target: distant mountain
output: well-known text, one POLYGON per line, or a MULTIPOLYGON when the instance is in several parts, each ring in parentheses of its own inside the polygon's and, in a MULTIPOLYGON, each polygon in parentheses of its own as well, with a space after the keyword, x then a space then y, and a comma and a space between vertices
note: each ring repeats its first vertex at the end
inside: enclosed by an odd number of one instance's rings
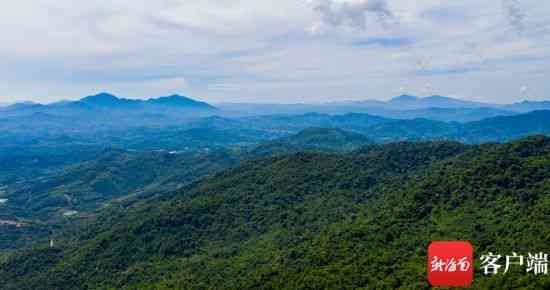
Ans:
POLYGON ((108 93, 101 93, 96 95, 90 96, 83 98, 78 102, 80 102, 95 106, 115 107, 131 103, 137 103, 140 101, 132 101, 124 99, 120 99, 113 95, 108 93))
MULTIPOLYGON (((194 144, 194 147, 215 144, 222 146, 259 143, 296 134, 290 140, 303 139, 314 136, 315 131, 308 128, 323 128, 344 130, 360 134, 377 143, 382 143, 405 140, 456 140, 468 143, 497 142, 503 142, 534 134, 550 134, 550 111, 537 111, 529 113, 489 118, 478 121, 462 123, 456 122, 444 122, 420 118, 400 120, 379 117, 367 114, 355 114, 333 115, 312 113, 290 116, 281 115, 238 118, 234 119, 217 117, 210 117, 193 121, 179 129, 162 130, 150 129, 147 133, 143 132, 138 135, 125 137, 126 141, 122 145, 137 144, 135 136, 139 136, 147 144, 156 144, 160 146, 170 144, 194 144), (301 130, 306 130, 300 135, 301 130)), ((337 131, 325 131, 325 138, 328 133, 338 137, 337 131)), ((141 148, 152 148, 149 146, 137 146, 141 148)))
POLYGON ((359 143, 363 145, 375 143, 371 140, 363 135, 334 128, 309 128, 304 130, 303 130, 297 134, 281 139, 282 142, 286 142, 292 144, 315 146, 323 146, 337 148, 342 148, 344 144, 355 143, 359 143))
POLYGON ((370 138, 382 143, 398 141, 413 140, 428 140, 453 139, 462 126, 460 123, 450 123, 417 118, 419 119, 403 120, 396 120, 371 126, 360 132, 370 138))
MULTIPOLYGON (((181 109, 200 110, 215 110, 215 107, 205 102, 197 101, 187 97, 178 95, 173 95, 164 97, 152 98, 145 100, 137 100, 124 98, 120 98, 110 93, 103 92, 95 95, 88 96, 76 101, 62 101, 47 105, 30 102, 17 103, 1 109, 7 111, 24 113, 24 110, 37 110, 48 111, 54 114, 59 113, 70 114, 72 110, 87 110, 97 108, 105 110, 112 109, 142 109, 153 110, 159 107, 166 109, 173 109, 177 110, 181 109)), ((72 113, 82 113, 80 111, 72 113)))
POLYGON ((172 96, 160 97, 155 99, 151 99, 147 100, 148 103, 158 105, 178 107, 192 108, 209 109, 215 109, 215 107, 207 103, 194 100, 184 96, 176 95, 170 95, 172 96))
POLYGON ((467 143, 504 142, 531 135, 541 134, 550 135, 550 111, 537 111, 529 113, 509 116, 500 116, 472 122, 464 123, 435 121, 426 119, 398 120, 383 123, 369 127, 364 130, 359 132, 378 142, 390 142, 398 140, 455 140, 467 143))
POLYGON ((455 121, 464 123, 499 116, 507 116, 539 110, 550 110, 550 101, 527 101, 504 105, 469 101, 443 96, 436 95, 427 97, 419 97, 411 95, 403 95, 395 97, 388 101, 367 100, 363 101, 348 101, 313 104, 302 103, 288 104, 221 103, 216 106, 181 95, 173 95, 143 100, 136 100, 121 98, 109 93, 101 93, 75 101, 65 101, 47 105, 32 103, 21 103, 5 107, 0 107, 0 114, 12 116, 41 111, 46 111, 54 115, 59 114, 80 116, 87 111, 98 110, 108 112, 113 110, 126 109, 125 117, 130 117, 127 112, 132 111, 139 114, 137 124, 147 119, 161 119, 172 112, 171 118, 181 119, 184 115, 175 113, 179 110, 186 110, 190 112, 185 117, 196 116, 199 112, 202 116, 215 115, 231 118, 284 115, 303 115, 309 113, 336 115, 343 115, 352 113, 365 114, 396 119, 412 119, 421 118, 439 121, 451 122, 455 121))
POLYGON ((351 151, 366 145, 372 144, 375 142, 364 135, 335 128, 308 128, 294 135, 261 144, 255 147, 251 150, 249 155, 256 157, 269 156, 307 151, 338 152, 351 151))
POLYGON ((161 106, 172 108, 201 109, 206 109, 211 110, 216 108, 204 102, 197 101, 190 98, 178 95, 174 95, 149 99, 147 100, 135 100, 120 98, 108 93, 101 93, 96 95, 86 97, 78 101, 77 102, 95 106, 114 108, 132 107, 136 108, 137 107, 145 108, 152 105, 161 106))
POLYGON ((495 117, 465 124, 463 131, 458 134, 456 139, 462 139, 472 143, 476 143, 500 141, 506 141, 530 135, 541 134, 550 135, 550 111, 542 110, 519 115, 502 117, 495 117))
POLYGON ((402 110, 437 108, 470 108, 489 107, 492 105, 481 103, 461 100, 443 96, 431 96, 423 98, 407 95, 403 95, 394 98, 389 101, 386 106, 387 109, 402 110))
POLYGON ((219 108, 225 112, 235 115, 250 115, 301 114, 313 112, 317 113, 330 114, 362 113, 385 117, 400 119, 406 119, 423 118, 435 120, 465 122, 480 120, 486 118, 501 115, 510 115, 520 112, 511 108, 493 104, 468 101, 442 96, 419 97, 410 95, 400 95, 388 101, 378 101, 372 100, 335 102, 319 104, 240 104, 236 103, 228 104, 220 104, 219 108))
POLYGON ((520 102, 508 105, 503 106, 504 109, 519 112, 527 112, 539 110, 550 110, 550 101, 522 101, 524 102, 520 102))
POLYGON ((353 131, 357 131, 362 130, 371 126, 392 121, 391 119, 375 116, 368 114, 356 113, 352 113, 340 115, 334 115, 314 113, 305 113, 307 114, 293 115, 272 115, 240 118, 239 120, 244 123, 259 129, 283 131, 294 133, 311 127, 338 128, 353 131))
POLYGON ((409 95, 401 95, 391 99, 389 102, 392 103, 406 103, 406 102, 410 103, 417 102, 420 98, 415 96, 409 95))
MULTIPOLYGON (((412 115, 409 119, 386 118, 360 113, 337 115, 310 113, 298 115, 274 115, 234 118, 194 115, 186 111, 185 115, 179 111, 166 110, 148 111, 128 109, 113 110, 103 109, 89 111, 85 109, 78 116, 52 113, 56 111, 37 111, 18 116, 0 117, 0 131, 6 132, 0 136, 0 144, 44 146, 51 146, 57 144, 62 140, 68 140, 73 144, 86 144, 100 146, 117 146, 124 148, 146 150, 162 149, 171 150, 210 150, 215 148, 253 145, 283 137, 287 137, 309 128, 322 128, 339 129, 361 134, 378 143, 383 143, 401 140, 456 140, 468 143, 493 142, 500 142, 518 138, 532 134, 550 134, 550 111, 541 111, 488 118, 478 121, 461 123, 437 121, 432 119, 416 118, 412 115)), ((423 112, 431 111, 440 116, 447 114, 453 115, 455 109, 430 109, 423 112)), ((475 115, 463 117, 476 120, 477 110, 487 111, 483 108, 468 109, 475 115)))
POLYGON ((175 95, 144 100, 137 100, 121 98, 108 93, 101 93, 96 95, 88 96, 76 101, 63 101, 47 105, 32 103, 23 103, 15 104, 5 108, 0 108, 0 119, 4 120, 0 126, 0 130, 6 130, 26 135, 38 134, 42 135, 63 134, 70 132, 87 132, 91 133, 102 131, 124 130, 141 127, 153 127, 158 128, 185 124, 195 119, 210 116, 219 113, 216 108, 204 102, 197 101, 183 96, 175 95), (49 122, 44 123, 45 118, 49 122))
POLYGON ((18 102, 20 103, 11 104, 5 107, 2 107, 1 110, 4 111, 24 110, 31 110, 42 109, 46 107, 46 105, 41 104, 33 102, 18 102))
MULTIPOLYGON (((272 132, 284 132, 288 134, 295 134, 304 129, 312 127, 332 128, 341 129, 361 134, 378 143, 382 143, 406 140, 456 140, 468 143, 497 142, 503 142, 535 134, 550 134, 550 111, 537 111, 524 114, 515 114, 508 116, 501 116, 465 123, 436 121, 422 118, 400 120, 378 117, 367 114, 356 114, 334 115, 318 114, 312 113, 294 116, 269 116, 251 117, 239 119, 246 128, 272 132)), ((468 110, 484 110, 483 108, 477 109, 473 108, 468 110)), ((454 109, 436 109, 448 111, 454 109)))
POLYGON ((518 112, 490 107, 481 107, 477 108, 431 108, 408 110, 385 110, 376 112, 381 116, 397 119, 411 119, 422 118, 436 121, 453 122, 459 122, 463 123, 482 120, 483 119, 500 116, 510 116, 518 114, 518 112))

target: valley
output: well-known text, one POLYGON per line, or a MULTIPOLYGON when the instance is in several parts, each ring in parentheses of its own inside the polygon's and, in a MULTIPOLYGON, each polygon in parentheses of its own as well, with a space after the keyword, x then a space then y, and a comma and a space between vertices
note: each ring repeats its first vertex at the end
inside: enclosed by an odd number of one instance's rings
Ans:
MULTIPOLYGON (((261 285, 265 289, 332 288, 342 284, 345 289, 366 286, 380 288, 426 288, 420 261, 428 241, 435 239, 467 239, 478 245, 479 249, 543 248, 548 239, 545 211, 548 189, 549 128, 550 111, 534 111, 462 123, 424 119, 398 120, 361 113, 334 115, 319 113, 233 117, 212 116, 192 118, 176 126, 162 127, 136 127, 59 135, 54 131, 29 143, 29 136, 15 130, 0 148, 2 190, 0 220, 0 276, 6 289, 152 289, 246 289, 261 285), (403 269, 391 266, 392 261, 404 264, 403 269), (490 239, 508 232, 508 238, 490 239), (513 222, 514 228, 505 227, 513 222)), ((505 279, 489 279, 480 276, 475 278, 478 287, 498 287, 510 282, 505 279)), ((550 282, 542 277, 537 283, 545 284, 550 282)), ((104 103, 100 96, 93 101, 104 103)))

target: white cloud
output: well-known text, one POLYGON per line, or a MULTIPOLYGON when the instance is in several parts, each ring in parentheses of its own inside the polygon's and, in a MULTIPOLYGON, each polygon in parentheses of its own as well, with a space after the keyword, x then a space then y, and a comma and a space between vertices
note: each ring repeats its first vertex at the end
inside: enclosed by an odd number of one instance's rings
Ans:
POLYGON ((520 0, 502 0, 502 4, 505 11, 505 16, 509 23, 516 31, 520 33, 524 31, 525 27, 525 23, 524 23, 526 16, 521 6, 520 0))
POLYGON ((397 90, 420 94, 426 91, 426 83, 434 84, 430 91, 489 101, 511 101, 518 97, 520 86, 529 86, 529 96, 543 97, 550 87, 544 80, 550 66, 550 2, 529 0, 452 1, 364 0, 225 0, 186 1, 182 0, 94 0, 83 2, 64 0, 19 0, 5 3, 0 11, 0 32, 3 42, 0 48, 0 93, 0 102, 17 98, 48 100, 60 98, 74 98, 107 89, 128 97, 142 97, 173 92, 199 96, 212 101, 253 101, 257 99, 290 102, 298 98, 314 101, 391 97, 397 90))
POLYGON ((326 0, 317 0, 313 2, 314 9, 321 15, 321 20, 326 24, 334 26, 348 26, 365 31, 368 27, 368 23, 377 23, 384 28, 396 23, 397 19, 394 14, 390 9, 386 0, 370 0, 348 1, 326 0))

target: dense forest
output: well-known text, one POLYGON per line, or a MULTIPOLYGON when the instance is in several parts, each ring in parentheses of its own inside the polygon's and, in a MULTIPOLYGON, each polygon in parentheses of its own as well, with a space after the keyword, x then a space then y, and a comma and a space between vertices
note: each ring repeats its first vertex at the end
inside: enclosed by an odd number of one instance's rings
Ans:
MULTIPOLYGON (((466 145, 450 142, 398 143, 365 146, 348 153, 299 152, 252 160, 185 186, 173 194, 122 208, 108 208, 92 220, 74 224, 55 236, 54 248, 42 245, 16 252, 0 260, 0 276, 4 289, 364 289, 429 289, 426 279, 426 249, 431 240, 470 240, 475 247, 476 257, 489 251, 501 253, 547 251, 550 240, 550 197, 550 138, 535 136, 503 144, 466 145)), ((478 289, 544 289, 550 287, 550 278, 517 271, 489 277, 476 272, 474 287, 478 289)))
POLYGON ((25 227, 4 227, 0 241, 0 249, 16 249, 32 243, 44 243, 49 233, 58 230, 66 224, 81 219, 93 219, 97 211, 107 207, 125 207, 135 202, 142 202, 158 196, 169 196, 178 189, 201 178, 238 165, 241 161, 310 150, 315 151, 337 152, 353 150, 367 144, 372 144, 371 140, 362 135, 337 129, 312 128, 282 139, 248 147, 228 148, 221 148, 205 151, 143 151, 95 147, 88 148, 72 147, 57 152, 56 148, 28 149, 14 154, 8 153, 2 155, 5 162, 3 168, 4 186, 0 192, 0 198, 7 201, 1 205, 0 219, 23 223, 25 227))

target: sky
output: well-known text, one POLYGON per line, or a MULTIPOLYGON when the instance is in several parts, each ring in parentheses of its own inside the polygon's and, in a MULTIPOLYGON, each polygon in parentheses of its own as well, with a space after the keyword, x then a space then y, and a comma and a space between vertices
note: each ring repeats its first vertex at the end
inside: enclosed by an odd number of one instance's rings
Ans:
POLYGON ((523 100, 550 100, 550 1, 530 0, 471 0, 451 1, 429 0, 183 0, 93 0, 85 1, 63 0, 19 0, 3 3, 0 12, 0 103, 22 101, 52 102, 62 99, 74 99, 104 91, 126 98, 146 98, 177 93, 211 102, 310 103, 374 99, 383 100, 406 93, 422 96, 438 94, 476 101, 507 103, 523 100))

